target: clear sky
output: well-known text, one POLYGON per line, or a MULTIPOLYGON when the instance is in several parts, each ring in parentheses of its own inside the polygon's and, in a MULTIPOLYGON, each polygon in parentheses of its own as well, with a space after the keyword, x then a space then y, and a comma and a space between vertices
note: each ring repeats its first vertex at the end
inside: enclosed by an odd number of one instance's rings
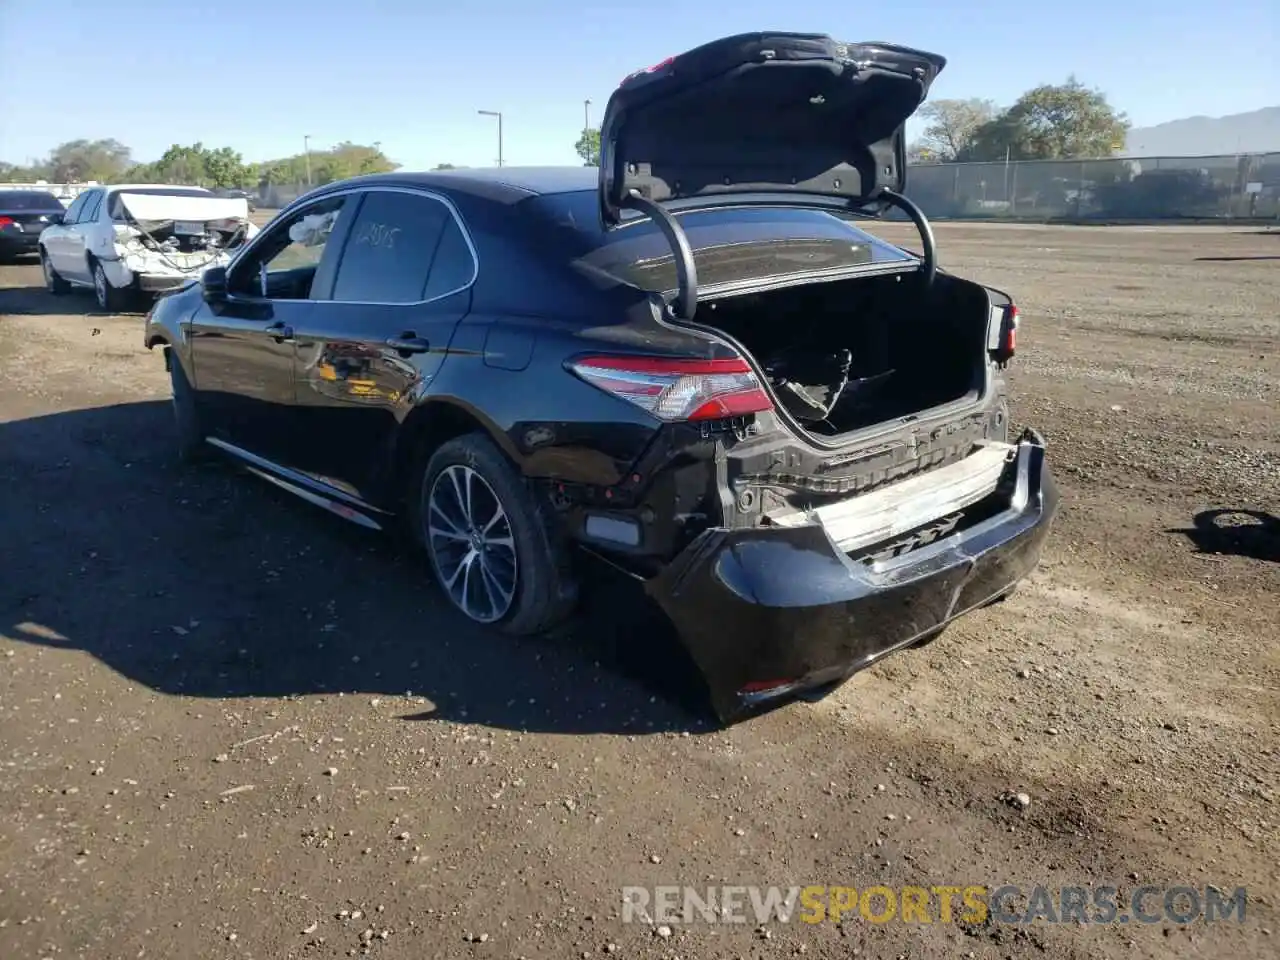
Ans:
POLYGON ((575 164, 573 145, 583 125, 583 100, 590 99, 594 126, 613 87, 625 74, 718 36, 764 28, 822 32, 848 40, 889 40, 941 53, 950 61, 932 91, 935 98, 982 96, 1007 105, 1029 86, 1063 80, 1071 73, 1105 92, 1139 127, 1196 114, 1215 116, 1280 104, 1280 0, 1075 0, 1066 4, 1027 0, 907 0, 878 4, 813 0, 802 5, 781 0, 602 0, 595 4, 501 0, 119 0, 108 3, 0 0, 0 159, 22 163, 69 139, 114 137, 131 147, 137 160, 153 160, 173 142, 232 146, 251 161, 301 153, 305 134, 315 149, 343 140, 372 143, 409 169, 446 162, 479 167, 496 159, 496 122, 477 109, 503 111, 505 161, 509 164, 575 164))

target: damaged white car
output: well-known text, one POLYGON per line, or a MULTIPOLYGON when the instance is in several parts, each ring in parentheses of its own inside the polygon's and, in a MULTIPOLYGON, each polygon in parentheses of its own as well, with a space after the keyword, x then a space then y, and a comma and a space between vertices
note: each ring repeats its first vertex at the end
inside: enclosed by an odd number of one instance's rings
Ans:
POLYGON ((74 287, 93 289, 99 309, 109 312, 127 307, 129 299, 176 290, 200 278, 207 268, 226 265, 239 247, 259 231, 249 220, 248 202, 243 198, 220 197, 201 187, 141 184, 95 187, 80 194, 58 222, 46 228, 39 237, 39 252, 46 285, 51 294, 64 294, 74 287))

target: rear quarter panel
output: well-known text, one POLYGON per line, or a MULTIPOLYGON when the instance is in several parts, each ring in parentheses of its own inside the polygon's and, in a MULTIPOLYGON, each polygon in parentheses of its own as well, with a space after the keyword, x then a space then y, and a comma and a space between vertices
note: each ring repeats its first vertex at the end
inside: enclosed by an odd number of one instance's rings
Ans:
POLYGON ((650 444, 660 425, 643 411, 580 380, 565 365, 575 356, 609 351, 662 353, 687 351, 692 338, 666 331, 653 320, 653 307, 643 292, 586 274, 575 263, 574 255, 539 223, 522 217, 517 205, 496 204, 492 200, 455 196, 455 202, 470 231, 480 265, 469 314, 456 329, 447 360, 422 401, 424 405, 447 403, 466 411, 485 426, 528 478, 610 487, 619 483, 650 444))

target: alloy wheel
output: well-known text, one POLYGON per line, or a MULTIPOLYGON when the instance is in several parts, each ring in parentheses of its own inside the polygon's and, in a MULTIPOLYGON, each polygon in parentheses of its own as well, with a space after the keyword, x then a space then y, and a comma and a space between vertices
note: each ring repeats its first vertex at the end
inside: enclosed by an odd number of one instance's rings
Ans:
POLYGON ((432 483, 422 515, 424 540, 439 579, 454 604, 473 621, 491 624, 501 619, 511 607, 517 586, 518 562, 510 519, 494 490, 478 472, 466 465, 454 464, 441 471, 432 483))
POLYGON ((108 296, 107 281, 103 268, 99 265, 95 265, 93 277, 95 295, 99 308, 105 311, 108 307, 108 296))

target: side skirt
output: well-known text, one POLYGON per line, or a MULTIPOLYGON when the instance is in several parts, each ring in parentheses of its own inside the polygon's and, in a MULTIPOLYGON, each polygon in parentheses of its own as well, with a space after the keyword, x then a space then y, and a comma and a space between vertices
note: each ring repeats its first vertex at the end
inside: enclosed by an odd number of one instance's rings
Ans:
POLYGON ((308 502, 360 526, 377 531, 383 530, 383 525, 368 514, 386 514, 359 499, 297 472, 215 437, 207 437, 206 442, 240 460, 249 471, 308 502))

